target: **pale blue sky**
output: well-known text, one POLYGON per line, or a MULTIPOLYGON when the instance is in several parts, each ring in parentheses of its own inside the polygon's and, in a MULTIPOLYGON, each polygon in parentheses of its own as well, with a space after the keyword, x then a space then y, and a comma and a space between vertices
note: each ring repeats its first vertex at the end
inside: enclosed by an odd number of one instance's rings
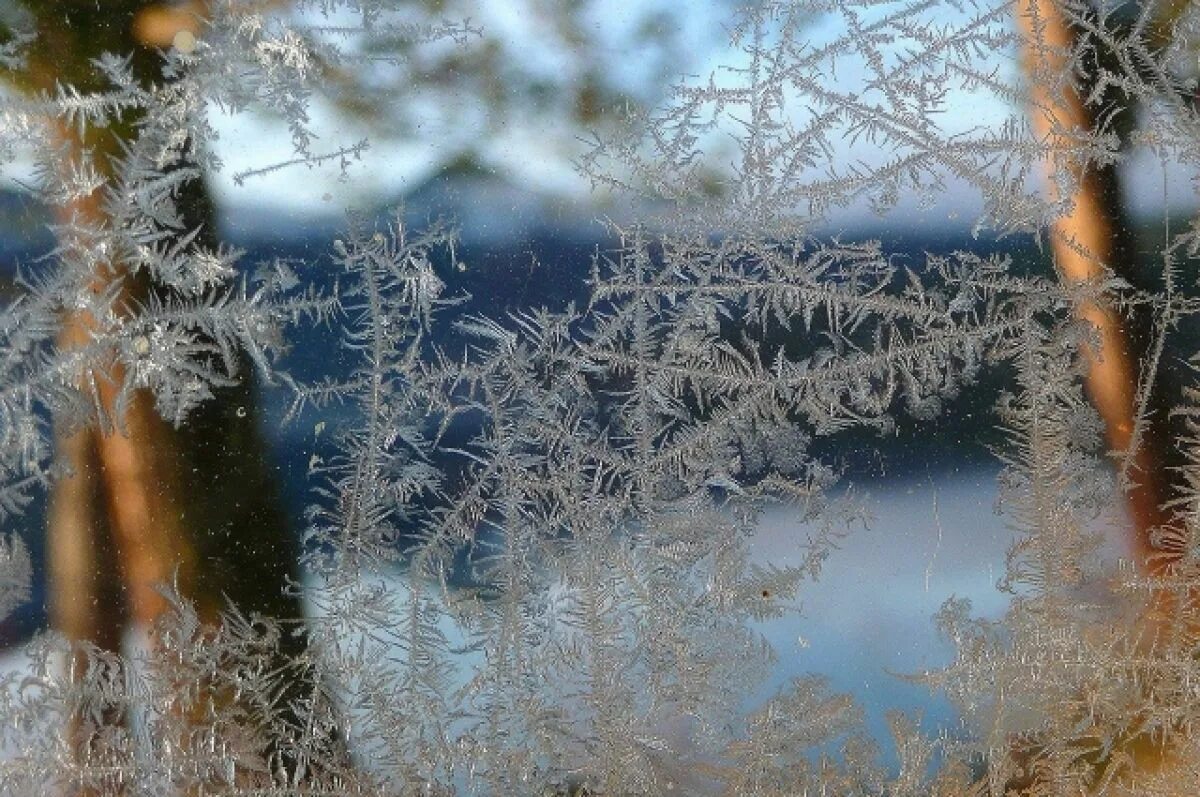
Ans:
MULTIPOLYGON (((350 142, 371 136, 374 145, 361 164, 351 168, 348 180, 339 180, 336 168, 313 171, 300 167, 235 186, 231 176, 251 167, 293 158, 285 128, 254 117, 217 119, 222 138, 220 153, 228 165, 218 184, 219 197, 228 204, 275 208, 307 215, 369 197, 393 197, 422 180, 480 136, 479 113, 464 105, 456 120, 446 120, 445 107, 429 107, 432 124, 418 140, 384 140, 321 107, 314 109, 314 119, 326 142, 350 142)), ((533 124, 512 123, 478 147, 482 157, 513 180, 533 190, 577 198, 587 196, 588 182, 576 174, 572 162, 580 154, 579 130, 565 120, 550 120, 535 116, 533 124)), ((522 0, 493 0, 485 6, 485 17, 472 20, 509 51, 527 60, 523 67, 530 73, 569 74, 574 67, 567 53, 537 45, 549 37, 538 18, 522 12, 530 5, 522 0)), ((588 19, 601 51, 609 60, 604 69, 619 84, 645 94, 649 68, 626 44, 634 28, 664 0, 631 0, 620 5, 621 13, 595 13, 588 19)), ((731 4, 693 0, 679 35, 687 51, 695 55, 693 64, 684 65, 694 82, 703 82, 716 67, 738 56, 722 46, 724 27, 732 23, 731 4)), ((941 122, 948 131, 1001 124, 1014 110, 988 97, 951 96, 941 122)), ((832 155, 835 162, 877 163, 883 154, 865 143, 854 149, 845 144, 832 155)), ((816 46, 841 32, 844 22, 840 16, 814 20, 809 35, 816 46)), ((844 60, 837 79, 853 85, 867 80, 863 65, 844 60)), ((446 103, 446 98, 417 98, 415 103, 446 103)), ((1001 64, 1002 73, 1012 71, 1016 66, 1001 64)))
MULTIPOLYGON (((588 181, 577 174, 572 163, 581 153, 580 130, 565 119, 543 114, 509 122, 499 132, 484 133, 483 112, 468 101, 426 94, 404 97, 411 115, 427 120, 415 138, 384 137, 318 103, 312 110, 313 123, 321 138, 313 150, 319 153, 369 137, 373 147, 342 176, 336 166, 311 169, 301 165, 235 185, 233 177, 240 172, 294 159, 286 126, 250 113, 232 118, 213 110, 213 120, 221 138, 216 149, 226 165, 223 172, 215 176, 214 187, 221 206, 233 212, 247 207, 302 217, 340 215, 347 206, 368 206, 396 199, 466 149, 475 149, 484 161, 521 188, 586 206, 590 198, 588 181)), ((471 6, 481 15, 471 19, 514 58, 521 58, 524 73, 568 79, 580 68, 569 52, 540 44, 553 38, 544 18, 528 12, 539 0, 492 0, 471 6)), ((646 83, 658 79, 646 54, 631 47, 632 34, 658 7, 670 7, 670 0, 623 0, 619 3, 594 2, 584 24, 593 37, 593 50, 605 60, 604 73, 636 94, 651 95, 646 83)), ((680 65, 698 83, 734 55, 721 46, 734 4, 729 0, 689 0, 688 13, 673 17, 683 27, 677 37, 694 62, 680 65)), ((1191 209, 1196 203, 1189 181, 1143 153, 1129 167, 1127 191, 1137 200, 1130 204, 1146 213, 1160 212, 1164 189, 1172 206, 1191 209)), ((947 132, 997 126, 1021 111, 991 96, 949 95, 940 122, 947 132)), ((969 218, 980 208, 976 196, 950 181, 945 192, 930 205, 919 209, 916 201, 902 202, 893 220, 905 223, 953 222, 969 218)), ((888 153, 861 141, 856 148, 837 140, 830 162, 877 165, 888 153)), ((806 34, 816 46, 845 29, 841 15, 814 19, 806 34)), ((847 60, 839 64, 838 81, 852 86, 868 79, 864 65, 847 60)), ((870 212, 863 206, 841 212, 838 222, 853 226, 870 222, 870 212)), ((1012 55, 997 61, 1000 78, 1013 76, 1018 68, 1012 55)), ((937 7, 938 23, 952 24, 956 13, 949 3, 937 7)), ((19 179, 29 179, 20 167, 6 171, 19 179)), ((881 3, 878 13, 887 13, 895 4, 881 3)))
MULTIPOLYGON (((319 213, 372 199, 391 199, 432 174, 475 141, 481 158, 530 190, 577 199, 588 195, 588 182, 577 175, 572 162, 580 155, 579 129, 566 120, 535 116, 530 123, 512 122, 483 142, 482 114, 463 100, 456 114, 447 113, 448 96, 420 97, 405 99, 416 104, 419 115, 424 104, 430 122, 416 139, 384 139, 323 106, 314 107, 313 120, 326 142, 350 143, 365 137, 372 139, 372 150, 342 180, 336 167, 317 170, 300 167, 235 185, 232 177, 240 171, 294 158, 285 126, 256 117, 213 117, 222 139, 218 150, 227 167, 215 183, 219 199, 227 204, 271 208, 303 214, 319 213)), ((525 74, 571 78, 579 68, 566 51, 539 43, 555 39, 546 19, 528 12, 532 4, 526 0, 487 0, 470 20, 508 52, 521 59, 525 74)), ((659 7, 670 7, 668 0, 623 0, 621 4, 595 3, 585 15, 585 26, 594 37, 593 49, 604 55, 604 73, 616 84, 637 93, 647 93, 648 67, 644 52, 633 51, 628 44, 636 28, 659 7)), ((695 63, 686 67, 706 73, 719 55, 713 44, 724 38, 723 28, 731 4, 691 0, 689 12, 676 18, 684 27, 677 33, 687 52, 696 54, 695 63)))

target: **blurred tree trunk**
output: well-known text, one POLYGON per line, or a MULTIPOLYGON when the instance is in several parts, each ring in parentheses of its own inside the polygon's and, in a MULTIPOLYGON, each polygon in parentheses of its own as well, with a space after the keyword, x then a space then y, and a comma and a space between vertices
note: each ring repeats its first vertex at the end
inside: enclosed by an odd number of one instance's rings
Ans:
MULTIPOLYGON (((1103 108, 1090 108, 1084 103, 1110 54, 1091 41, 1079 74, 1069 58, 1078 41, 1063 8, 1064 0, 1019 0, 1016 19, 1024 39, 1023 66, 1030 85, 1030 119, 1036 138, 1048 146, 1046 189, 1050 201, 1065 201, 1070 210, 1057 218, 1051 228, 1051 248, 1056 267, 1065 285, 1083 285, 1114 274, 1136 288, 1160 292, 1140 270, 1134 231, 1124 207, 1116 165, 1087 164, 1069 151, 1095 130, 1103 108), (1073 194, 1059 196, 1055 176, 1067 170, 1073 194)), ((1175 538, 1178 521, 1169 508, 1173 495, 1170 474, 1184 464, 1182 447, 1175 440, 1161 379, 1161 334, 1151 305, 1136 305, 1122 313, 1102 299, 1080 301, 1075 313, 1095 328, 1098 340, 1086 353, 1088 394, 1104 423, 1108 448, 1120 456, 1120 475, 1132 528, 1129 550, 1148 577, 1169 576, 1184 550, 1162 540, 1175 538)), ((1098 767, 1125 765, 1135 778, 1168 777, 1191 770, 1179 762, 1175 746, 1166 737, 1186 728, 1136 733, 1095 762, 1098 767)), ((1161 656, 1175 645, 1186 644, 1175 632, 1188 615, 1175 589, 1155 589, 1141 616, 1137 634, 1146 655, 1161 656)), ((1048 784, 1038 782, 1030 764, 1038 748, 1030 748, 1024 755, 1025 782, 1007 784, 1018 793, 1040 793, 1048 784)), ((1132 123, 1134 110, 1126 105, 1107 121, 1121 133, 1132 123)), ((1191 793, 1195 784, 1190 784, 1177 793, 1191 793)))
MULTIPOLYGON (((1095 129, 1097 114, 1083 102, 1105 53, 1092 49, 1086 75, 1074 74, 1069 56, 1077 40, 1059 0, 1022 0, 1016 5, 1018 26, 1024 38, 1023 66, 1030 85, 1030 118, 1035 137, 1049 147, 1045 187, 1050 201, 1065 201, 1070 210, 1057 218, 1051 228, 1051 252, 1060 277, 1068 285, 1083 285, 1113 274, 1140 288, 1134 233, 1123 206, 1116 166, 1085 163, 1070 151, 1095 129), (1060 196, 1055 178, 1065 170, 1074 189, 1070 196, 1060 196)), ((1120 470, 1132 526, 1130 551, 1148 572, 1158 572, 1171 561, 1155 543, 1158 534, 1172 519, 1164 507, 1171 496, 1169 472, 1174 461, 1164 408, 1154 406, 1156 395, 1138 394, 1144 378, 1155 375, 1141 373, 1155 344, 1151 309, 1134 310, 1123 315, 1103 300, 1084 300, 1076 308, 1077 315, 1094 326, 1099 340, 1085 352, 1088 367, 1087 390, 1104 423, 1109 449, 1121 456, 1120 470)))
MULTIPOLYGON (((170 607, 158 588, 175 583, 183 596, 196 604, 202 620, 215 622, 226 598, 244 613, 294 620, 303 617, 299 600, 286 589, 299 560, 267 461, 249 369, 243 366, 240 386, 222 389, 178 430, 158 415, 150 392, 139 391, 115 432, 94 427, 59 431, 56 456, 71 472, 53 486, 47 530, 52 624, 72 639, 117 651, 128 623, 148 627, 170 607)), ((168 45, 181 25, 196 25, 199 3, 180 10, 144 0, 30 0, 26 4, 37 25, 22 89, 52 91, 57 84, 72 86, 83 92, 104 89, 91 62, 103 53, 132 54, 132 68, 142 82, 162 82, 161 59, 154 47, 168 45)), ((61 132, 67 158, 89 158, 97 168, 110 174, 122 141, 135 134, 133 119, 108 128, 61 132)), ((202 227, 196 243, 216 248, 213 208, 205 184, 192 180, 177 198, 186 230, 202 227)), ((117 261, 96 277, 97 292, 113 281, 121 282, 121 305, 158 290, 144 275, 132 275, 117 261)), ((69 348, 85 343, 96 320, 76 311, 63 318, 60 345, 69 348)), ((61 220, 103 221, 100 192, 63 210, 61 220)), ((303 636, 284 635, 282 656, 299 656, 306 645, 303 636)), ((115 391, 113 383, 101 379, 101 404, 111 412, 115 391)))

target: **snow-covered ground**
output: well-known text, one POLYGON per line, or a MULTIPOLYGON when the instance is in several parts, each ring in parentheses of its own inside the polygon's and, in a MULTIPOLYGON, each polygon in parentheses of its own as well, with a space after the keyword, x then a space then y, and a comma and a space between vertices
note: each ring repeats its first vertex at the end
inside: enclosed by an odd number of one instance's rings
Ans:
MULTIPOLYGON (((866 528, 857 528, 829 558, 818 581, 806 585, 801 593, 801 611, 760 625, 780 657, 773 676, 757 698, 764 699, 793 677, 810 673, 825 674, 835 690, 852 693, 864 708, 870 728, 887 750, 885 712, 896 707, 923 715, 925 728, 953 728, 954 716, 949 704, 920 687, 896 676, 946 664, 951 656, 950 646, 938 638, 931 617, 949 596, 970 597, 977 613, 995 616, 1003 612, 1008 600, 995 587, 1011 537, 1002 518, 994 513, 995 469, 982 469, 932 477, 924 481, 892 482, 860 496, 874 519, 866 528)), ((776 510, 765 516, 754 555, 781 565, 790 557, 798 557, 808 534, 785 510, 776 510)), ((9 650, 0 660, 0 674, 27 671, 29 660, 18 650, 9 650)))
MULTIPOLYGON (((892 482, 862 497, 873 518, 868 527, 856 529, 825 564, 820 579, 801 590, 801 613, 764 623, 761 628, 780 656, 774 675, 763 693, 771 694, 790 678, 807 673, 825 674, 834 690, 853 694, 864 708, 872 734, 882 741, 886 736, 885 713, 892 709, 922 712, 926 728, 951 725, 954 715, 947 701, 931 695, 927 689, 897 677, 948 664, 953 653, 949 644, 939 638, 931 618, 945 600, 953 596, 970 598, 977 614, 999 616, 1008 604, 1007 596, 996 589, 1012 534, 995 510, 996 469, 980 468, 911 482, 892 482)), ((781 510, 765 517, 757 551, 778 561, 795 548, 796 524, 781 510)))

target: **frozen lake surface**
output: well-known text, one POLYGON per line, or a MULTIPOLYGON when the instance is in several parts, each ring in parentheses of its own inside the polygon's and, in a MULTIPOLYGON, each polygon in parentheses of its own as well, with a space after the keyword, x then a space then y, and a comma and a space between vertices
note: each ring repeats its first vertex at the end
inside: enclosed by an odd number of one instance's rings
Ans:
MULTIPOLYGON (((955 722, 950 704, 924 687, 896 677, 946 665, 954 654, 950 645, 938 636, 931 617, 952 596, 970 598, 976 614, 998 618, 1008 605, 1008 596, 996 589, 1013 535, 994 509, 997 470, 978 466, 972 470, 938 475, 919 481, 892 481, 861 496, 873 519, 867 528, 857 527, 825 564, 820 579, 801 589, 801 613, 765 623, 760 627, 780 657, 766 694, 771 694, 790 678, 807 673, 825 674, 835 691, 851 693, 864 709, 872 733, 888 750, 886 712, 895 708, 923 714, 925 729, 947 728, 955 722)), ((776 511, 765 517, 757 553, 781 560, 795 547, 796 527, 784 511, 776 511)))
MULTIPOLYGON (((954 730, 955 714, 948 703, 921 686, 896 677, 947 664, 953 653, 948 643, 938 638, 931 617, 948 597, 970 597, 978 614, 997 617, 1004 611, 1008 598, 996 589, 1012 534, 994 510, 996 469, 979 469, 933 476, 920 481, 890 481, 871 491, 863 488, 858 496, 874 519, 867 527, 857 527, 828 559, 819 580, 802 586, 799 612, 759 625, 779 656, 773 675, 753 702, 759 702, 795 676, 814 673, 826 676, 835 690, 852 694, 864 709, 871 733, 890 755, 885 714, 893 708, 920 715, 927 731, 954 730)), ((780 564, 798 561, 809 533, 784 510, 778 508, 765 515, 753 555, 780 564)), ((23 652, 8 650, 0 663, 4 673, 19 673, 30 666, 23 652)))

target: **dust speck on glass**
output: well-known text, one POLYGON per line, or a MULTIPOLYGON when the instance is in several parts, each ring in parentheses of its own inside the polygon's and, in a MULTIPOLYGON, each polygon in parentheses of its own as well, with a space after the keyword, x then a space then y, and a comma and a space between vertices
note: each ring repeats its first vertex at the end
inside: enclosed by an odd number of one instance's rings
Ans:
POLYGON ((747 4, 581 3, 347 0, 49 3, 0 1, 0 225, 0 642, 0 794, 447 795, 1189 795, 1200 781, 1200 448, 1197 377, 1200 236, 1200 8, 1193 3, 1068 0, 761 0, 747 4))

